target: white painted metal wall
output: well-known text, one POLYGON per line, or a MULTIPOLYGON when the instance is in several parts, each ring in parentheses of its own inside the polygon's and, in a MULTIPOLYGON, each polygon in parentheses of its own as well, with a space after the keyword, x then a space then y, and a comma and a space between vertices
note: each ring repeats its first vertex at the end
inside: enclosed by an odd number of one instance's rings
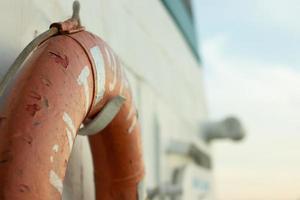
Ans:
MULTIPOLYGON (((171 140, 177 140, 189 142, 194 141, 201 149, 209 154, 209 148, 197 136, 201 124, 207 117, 202 79, 202 71, 178 29, 167 11, 159 0, 81 0, 81 20, 86 29, 98 35, 108 42, 120 58, 126 67, 130 82, 134 91, 134 95, 139 111, 143 134, 143 143, 147 174, 146 180, 149 188, 153 188, 159 183, 169 182, 174 167, 192 162, 188 160, 166 154, 166 148, 171 140)), ((0 21, 1 25, 0 40, 1 77, 19 53, 35 36, 48 28, 51 22, 66 20, 72 13, 72 0, 0 0, 0 21)), ((70 163, 67 178, 65 182, 64 199, 81 200, 94 200, 91 159, 87 139, 83 137, 78 137, 70 163)), ((204 177, 212 187, 210 171, 204 170, 204 177)), ((207 199, 213 198, 208 194, 207 199)))

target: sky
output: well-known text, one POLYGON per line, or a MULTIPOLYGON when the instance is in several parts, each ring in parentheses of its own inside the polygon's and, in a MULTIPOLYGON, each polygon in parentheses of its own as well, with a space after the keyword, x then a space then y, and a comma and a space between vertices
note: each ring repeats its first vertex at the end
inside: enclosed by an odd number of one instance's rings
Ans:
POLYGON ((218 120, 233 114, 241 120, 247 132, 246 138, 241 143, 235 143, 227 140, 214 142, 213 146, 214 164, 214 176, 216 200, 300 200, 300 55, 300 0, 292 0, 194 0, 196 20, 198 28, 199 43, 205 79, 205 88, 210 119, 218 120))

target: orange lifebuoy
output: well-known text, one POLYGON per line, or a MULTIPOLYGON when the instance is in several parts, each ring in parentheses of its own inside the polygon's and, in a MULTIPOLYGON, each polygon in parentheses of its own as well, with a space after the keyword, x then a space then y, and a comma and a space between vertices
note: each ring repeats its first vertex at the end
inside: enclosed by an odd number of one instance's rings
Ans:
POLYGON ((96 193, 96 199, 107 200, 117 199, 134 200, 139 198, 138 187, 144 176, 144 169, 140 136, 140 128, 135 107, 133 104, 131 92, 121 62, 105 42, 93 34, 83 30, 80 25, 69 19, 67 22, 54 24, 51 29, 57 29, 58 33, 41 42, 33 52, 28 56, 5 89, 0 102, 0 200, 46 200, 61 199, 64 178, 68 161, 77 132, 82 124, 87 124, 94 119, 97 115, 109 101, 117 96, 121 96, 126 99, 117 114, 109 124, 97 134, 89 137, 93 157, 96 193))

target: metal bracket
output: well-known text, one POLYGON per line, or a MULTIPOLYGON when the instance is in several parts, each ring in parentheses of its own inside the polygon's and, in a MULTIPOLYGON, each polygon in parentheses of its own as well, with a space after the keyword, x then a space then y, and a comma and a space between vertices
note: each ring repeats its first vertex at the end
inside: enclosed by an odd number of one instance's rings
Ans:
POLYGON ((53 27, 38 36, 27 45, 18 56, 11 66, 8 71, 4 77, 1 81, 0 86, 0 96, 3 96, 4 92, 8 85, 15 76, 18 71, 22 68, 24 62, 31 53, 44 41, 57 34, 58 32, 57 28, 53 27))
POLYGON ((205 168, 210 169, 211 167, 211 160, 209 156, 204 152, 194 143, 190 143, 179 141, 175 141, 171 140, 169 145, 167 149, 167 153, 172 154, 188 157, 192 159, 196 164, 205 168))
POLYGON ((46 31, 38 36, 27 45, 18 56, 11 66, 6 74, 0 83, 0 97, 3 96, 5 90, 18 71, 22 68, 23 64, 25 61, 29 56, 41 43, 60 32, 66 32, 68 33, 77 32, 85 29, 80 25, 80 19, 79 15, 80 5, 79 1, 74 1, 73 4, 73 13, 72 18, 61 23, 55 23, 51 25, 49 30, 46 31))
POLYGON ((210 142, 217 139, 230 139, 236 141, 242 140, 245 136, 246 134, 243 125, 238 118, 233 116, 229 116, 222 120, 221 121, 211 122, 210 121, 203 124, 202 135, 203 133, 202 137, 206 142, 210 142))
POLYGON ((156 197, 161 197, 159 198, 166 197, 171 197, 171 199, 173 199, 172 197, 177 197, 181 195, 183 191, 182 192, 182 187, 180 184, 168 183, 163 183, 152 189, 149 189, 147 192, 147 196, 149 200, 156 199, 156 197))
POLYGON ((84 27, 82 26, 81 25, 79 13, 80 9, 80 4, 77 0, 73 2, 73 13, 71 18, 63 22, 59 22, 51 24, 50 27, 55 27, 58 29, 59 33, 64 34, 69 34, 78 32, 84 30, 84 27))
POLYGON ((115 117, 117 115, 126 99, 125 97, 120 96, 116 96, 107 103, 104 107, 97 115, 93 120, 80 129, 78 133, 79 135, 88 136, 94 135, 98 133, 104 129, 115 117))

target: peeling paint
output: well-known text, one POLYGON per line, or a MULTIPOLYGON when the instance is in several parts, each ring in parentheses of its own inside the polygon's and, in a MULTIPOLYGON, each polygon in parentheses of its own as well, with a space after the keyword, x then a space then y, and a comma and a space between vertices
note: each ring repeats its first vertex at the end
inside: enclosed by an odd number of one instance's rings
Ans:
POLYGON ((34 91, 31 91, 29 94, 30 97, 37 100, 41 100, 42 96, 41 98, 41 95, 34 91))
POLYGON ((20 184, 19 187, 19 191, 23 193, 28 192, 30 192, 30 190, 29 186, 28 186, 24 184, 20 184))
POLYGON ((62 55, 59 53, 51 52, 50 50, 49 54, 54 58, 55 62, 59 64, 66 69, 67 69, 67 68, 69 64, 69 60, 67 56, 66 55, 62 55))
POLYGON ((129 135, 134 129, 136 125, 137 121, 136 117, 135 116, 128 130, 129 135))
POLYGON ((52 186, 61 194, 62 194, 63 188, 63 183, 61 178, 59 178, 59 177, 52 169, 49 173, 49 180, 52 186))
POLYGON ((76 134, 76 131, 73 121, 68 113, 64 112, 63 115, 63 119, 64 121, 71 130, 73 136, 77 135, 76 134))
POLYGON ((52 147, 52 149, 56 154, 59 150, 59 146, 60 145, 56 144, 52 147))
POLYGON ((66 132, 68 140, 70 151, 72 150, 73 142, 73 137, 71 131, 67 128, 66 127, 66 132))
POLYGON ((88 66, 85 66, 82 70, 80 74, 77 79, 77 81, 80 86, 82 85, 84 88, 86 103, 85 102, 86 109, 86 113, 88 110, 90 102, 89 97, 90 99, 89 95, 88 80, 89 74, 90 76, 90 71, 88 66))
POLYGON ((126 120, 129 120, 134 113, 135 108, 134 108, 133 104, 130 108, 130 109, 127 116, 126 120))
MULTIPOLYGON (((80 110, 86 109, 90 106, 91 100, 95 98, 95 103, 102 101, 91 113, 96 114, 111 97, 118 96, 118 91, 125 94, 123 99, 129 98, 119 115, 122 119, 117 118, 112 124, 112 128, 107 130, 105 141, 105 149, 99 149, 101 141, 95 137, 93 153, 101 150, 113 157, 123 156, 121 158, 109 160, 109 165, 101 165, 102 156, 94 162, 94 168, 102 172, 110 171, 107 166, 120 166, 124 168, 120 172, 112 170, 112 173, 118 173, 122 179, 118 185, 113 185, 112 191, 120 191, 120 187, 127 183, 127 176, 136 184, 143 175, 143 168, 141 154, 141 146, 136 143, 140 140, 135 108, 131 104, 131 92, 125 89, 129 85, 125 80, 118 57, 107 47, 106 51, 110 65, 105 65, 106 60, 105 53, 106 44, 100 40, 87 37, 81 37, 81 34, 89 34, 82 31, 78 36, 76 33, 65 36, 49 38, 49 45, 39 51, 33 51, 33 62, 27 62, 25 67, 33 72, 31 77, 31 71, 25 71, 25 84, 12 85, 14 91, 24 90, 24 94, 18 92, 15 96, 20 99, 24 98, 23 104, 13 101, 8 103, 12 110, 24 117, 17 123, 18 119, 14 120, 4 121, 3 134, 8 133, 11 137, 4 141, 9 151, 4 154, 0 154, 0 168, 5 170, 10 168, 16 178, 8 182, 13 188, 3 189, 7 192, 12 189, 17 193, 15 197, 35 199, 37 192, 44 195, 43 199, 49 197, 56 197, 63 192, 63 181, 68 158, 72 149, 78 128, 82 118, 80 110), (37 147, 40 153, 46 152, 45 156, 32 157, 31 162, 23 162, 24 158, 18 152, 24 148, 34 152, 37 147), (10 129, 15 123, 20 127, 9 134, 10 129), (30 65, 40 63, 37 71, 30 65), (125 120, 131 107, 133 107, 128 121, 125 120), (81 97, 74 100, 70 97, 76 98, 79 90, 81 97), (38 141, 37 135, 43 137, 42 142, 38 141), (115 145, 115 151, 110 151, 111 145, 115 145), (79 45, 71 39, 77 37, 79 45), (29 195, 25 193, 21 195, 21 192, 29 192, 33 192, 29 195), (91 45, 97 45, 89 49, 85 48, 91 45), (95 70, 90 69, 91 61, 95 70), (49 48, 57 50, 49 53, 49 48), (41 162, 43 166, 35 168, 41 162), (25 130, 27 137, 23 139, 25 130), (108 90, 115 90, 110 94, 108 90), (40 131, 45 135, 39 135, 40 131), (31 163, 33 167, 28 167, 31 163), (26 78, 28 74, 30 79, 26 78), (119 141, 128 141, 123 143, 119 141), (83 65, 85 62, 88 66, 83 65), (122 154, 117 155, 120 151, 122 154), (105 99, 102 99, 105 94, 105 99)), ((133 184, 128 190, 128 195, 122 192, 116 194, 117 198, 123 196, 134 197, 137 185, 133 184)), ((106 184, 110 184, 111 180, 107 180, 102 188, 97 188, 97 194, 105 195, 106 184)), ((84 178, 83 168, 81 168, 80 176, 81 184, 87 182, 84 178)), ((78 195, 78 199, 90 198, 78 195)), ((9 180, 9 174, 5 175, 5 179, 9 180)), ((5 110, 4 115, 10 115, 5 110)), ((5 181, 1 185, 7 186, 5 181)), ((103 180, 101 173, 99 178, 103 180)), ((97 183, 98 177, 94 177, 97 183)), ((86 189, 81 187, 82 191, 86 189)))
POLYGON ((111 57, 111 56, 108 49, 106 48, 104 48, 104 49, 108 63, 108 66, 112 67, 110 66, 112 66, 111 57))
POLYGON ((109 50, 108 51, 111 56, 110 56, 112 60, 111 67, 113 75, 113 81, 109 83, 109 90, 112 91, 113 91, 116 85, 117 81, 117 62, 113 53, 109 50))
POLYGON ((97 87, 95 104, 96 104, 101 101, 104 95, 105 91, 105 86, 106 76, 105 71, 104 60, 101 52, 99 47, 97 46, 95 46, 90 49, 90 51, 92 56, 96 67, 96 81, 97 87))
POLYGON ((50 87, 52 84, 50 80, 44 77, 41 78, 42 83, 48 87, 50 87))
POLYGON ((120 85, 121 83, 120 88, 119 94, 122 95, 124 87, 124 80, 125 76, 123 67, 120 67, 120 85))
POLYGON ((73 121, 69 115, 65 112, 64 111, 63 118, 63 119, 67 126, 65 130, 66 130, 66 133, 69 145, 70 151, 71 152, 73 145, 73 139, 74 139, 76 135, 76 131, 73 121))
POLYGON ((122 84, 120 86, 119 95, 121 95, 122 97, 123 92, 124 84, 123 86, 123 82, 122 80, 120 84, 122 84))
POLYGON ((35 114, 42 108, 37 104, 29 104, 27 105, 26 106, 26 111, 28 111, 31 116, 35 116, 35 114))

